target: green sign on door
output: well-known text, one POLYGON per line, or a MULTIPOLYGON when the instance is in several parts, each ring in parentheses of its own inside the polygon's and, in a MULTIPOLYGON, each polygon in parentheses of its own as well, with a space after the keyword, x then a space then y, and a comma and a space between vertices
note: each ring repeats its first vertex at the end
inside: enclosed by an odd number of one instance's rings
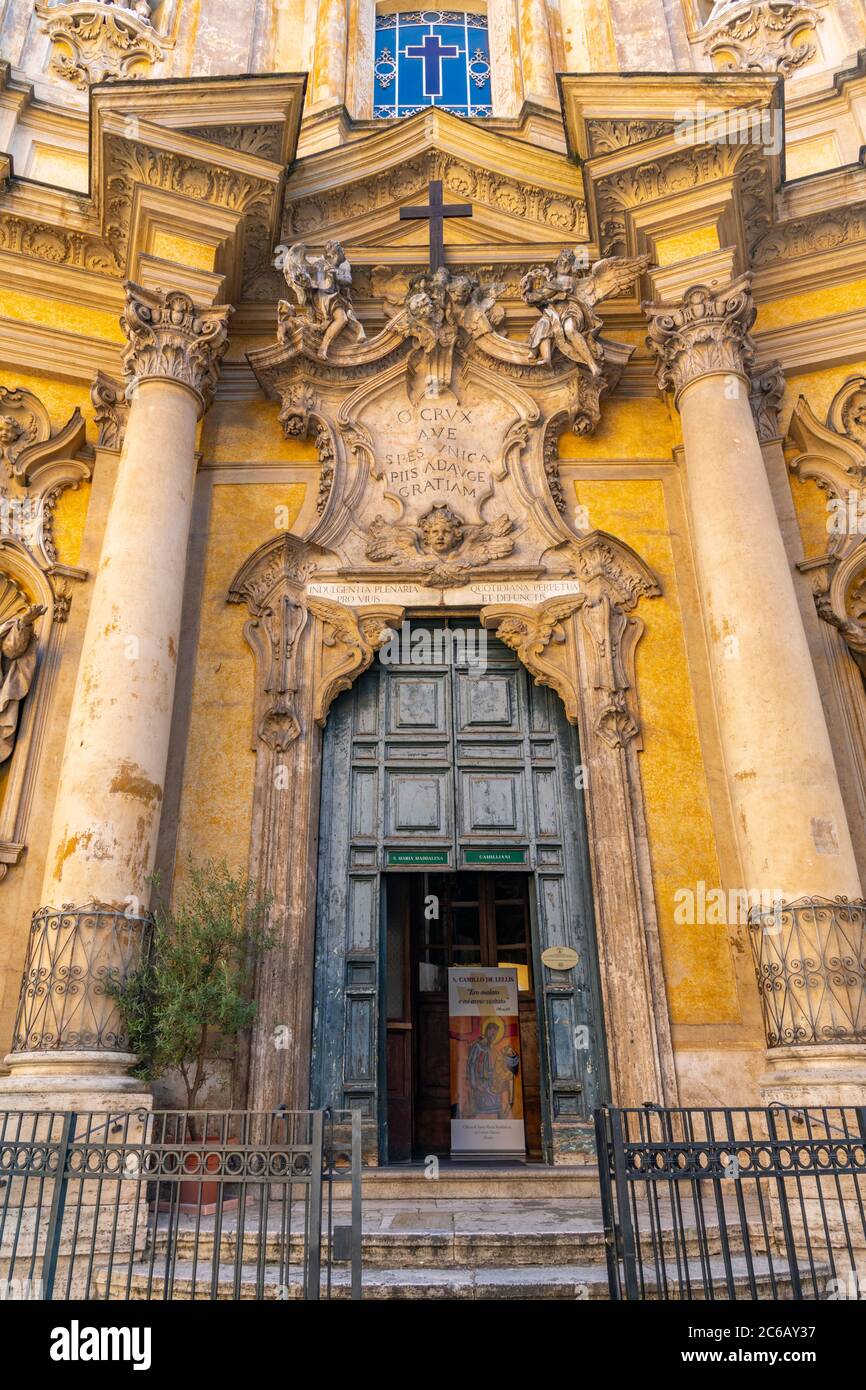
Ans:
POLYGON ((445 849, 429 849, 403 850, 387 849, 387 862, 389 866, 396 865, 416 866, 439 865, 448 865, 450 861, 449 851, 445 849))
POLYGON ((465 854, 465 863, 470 864, 526 864, 526 850, 522 848, 485 848, 483 849, 466 849, 465 854))

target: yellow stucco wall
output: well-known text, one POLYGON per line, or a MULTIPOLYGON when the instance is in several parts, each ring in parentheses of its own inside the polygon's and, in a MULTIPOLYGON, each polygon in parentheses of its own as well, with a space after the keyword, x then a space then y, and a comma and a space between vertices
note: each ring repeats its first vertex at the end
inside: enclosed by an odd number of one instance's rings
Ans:
POLYGON ((273 402, 266 401, 246 402, 216 401, 208 412, 203 423, 200 447, 207 460, 214 463, 249 462, 317 462, 316 444, 313 440, 286 439, 275 422, 275 410, 273 402))
POLYGON ((613 398, 609 401, 602 397, 602 418, 594 434, 588 437, 577 437, 570 433, 562 434, 559 443, 560 456, 563 461, 602 459, 609 462, 621 459, 663 460, 669 463, 673 448, 681 442, 679 417, 668 403, 660 399, 613 398))
POLYGON ((232 866, 246 866, 249 848, 255 759, 252 749, 252 715, 254 696, 254 658, 242 632, 250 613, 243 606, 226 603, 230 583, 246 557, 273 534, 276 521, 285 519, 290 530, 303 505, 305 483, 285 484, 216 484, 213 491, 201 606, 201 618, 183 783, 176 860, 179 876, 189 856, 197 860, 225 857, 232 866))
POLYGON ((715 1024, 739 1021, 736 985, 727 927, 674 923, 675 891, 704 881, 708 888, 721 883, 709 796, 699 740, 694 698, 687 661, 681 609, 663 483, 657 479, 576 481, 576 501, 588 509, 592 527, 608 531, 631 545, 653 569, 662 586, 662 598, 643 600, 638 611, 647 628, 637 648, 636 667, 644 747, 640 757, 653 876, 671 1021, 685 1024, 715 1024))

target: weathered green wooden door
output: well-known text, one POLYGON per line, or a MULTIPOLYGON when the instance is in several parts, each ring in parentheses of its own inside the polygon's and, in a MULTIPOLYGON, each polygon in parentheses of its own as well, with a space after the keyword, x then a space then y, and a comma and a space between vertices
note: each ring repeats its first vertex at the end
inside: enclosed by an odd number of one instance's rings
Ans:
POLYGON ((563 1156, 590 1145, 587 1118, 606 1090, 602 1024, 577 736, 553 691, 535 685, 510 649, 469 620, 416 622, 331 709, 324 744, 318 882, 312 1104, 361 1108, 371 1145, 384 1157, 385 977, 384 902, 389 872, 513 871, 532 874, 533 946, 546 1155, 563 1156), (541 965, 541 954, 549 946, 572 946, 580 958, 572 971, 553 971, 541 965))

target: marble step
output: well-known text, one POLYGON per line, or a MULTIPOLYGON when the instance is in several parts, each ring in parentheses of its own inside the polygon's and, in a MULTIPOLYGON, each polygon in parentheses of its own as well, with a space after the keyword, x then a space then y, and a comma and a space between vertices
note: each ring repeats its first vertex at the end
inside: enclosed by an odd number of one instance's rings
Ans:
POLYGON ((497 1199, 502 1200, 561 1198, 599 1198, 598 1169, 594 1166, 551 1166, 532 1164, 505 1167, 460 1165, 444 1163, 439 1166, 435 1177, 428 1176, 428 1170, 418 1163, 382 1168, 365 1168, 362 1172, 362 1197, 364 1201, 394 1199, 428 1201, 432 1199, 461 1200, 497 1199))
MULTIPOLYGON (((558 1300, 579 1301, 606 1300, 609 1296, 606 1269, 601 1264, 546 1266, 502 1266, 478 1269, 441 1265, 434 1268, 365 1268, 362 1283, 364 1299, 371 1300, 558 1300)), ((232 1265, 217 1267, 216 1299, 298 1300, 302 1295, 301 1272, 293 1270, 283 1283, 277 1269, 269 1265, 260 1274, 254 1265, 241 1267, 239 1283, 232 1265)), ((212 1299, 211 1271, 198 1266, 193 1283, 193 1266, 184 1260, 174 1264, 171 1294, 173 1300, 212 1299)), ((147 1265, 133 1268, 131 1284, 116 1276, 111 1279, 109 1293, 112 1298, 161 1300, 166 1295, 157 1270, 149 1286, 147 1265)), ((752 1261, 760 1298, 771 1299, 774 1292, 767 1262, 759 1258, 752 1261)), ((746 1261, 740 1256, 731 1259, 737 1297, 750 1297, 746 1261)), ((347 1299, 350 1293, 349 1274, 344 1267, 332 1271, 331 1297, 347 1299)), ((717 1257, 708 1262, 716 1298, 727 1298, 722 1260, 717 1257)), ((689 1263, 693 1299, 703 1299, 701 1266, 696 1260, 689 1263)), ((667 1298, 677 1297, 677 1266, 669 1264, 667 1298)), ((777 1275, 775 1297, 785 1299, 791 1298, 790 1283, 777 1275)), ((651 1300, 658 1298, 658 1285, 647 1270, 646 1297, 651 1300)), ((105 1297, 104 1275, 94 1275, 94 1297, 105 1297)), ((322 1297, 327 1297, 323 1282, 322 1297)))

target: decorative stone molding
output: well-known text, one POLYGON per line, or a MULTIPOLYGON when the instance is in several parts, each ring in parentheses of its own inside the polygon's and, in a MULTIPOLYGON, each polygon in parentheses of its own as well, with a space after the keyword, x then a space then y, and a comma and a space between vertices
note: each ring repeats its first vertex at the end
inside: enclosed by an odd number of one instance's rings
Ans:
POLYGON ((118 382, 102 371, 98 371, 92 383, 90 392, 98 433, 97 446, 120 450, 122 446, 129 410, 129 406, 124 385, 118 382))
POLYGON ((658 361, 658 381, 660 389, 673 391, 677 397, 691 383, 708 374, 733 374, 749 380, 755 357, 755 350, 749 332, 756 316, 750 289, 751 276, 746 275, 719 291, 705 285, 694 285, 685 292, 681 305, 644 303, 650 327, 647 343, 658 361))
POLYGON ((752 265, 757 268, 776 262, 808 257, 860 242, 866 241, 866 201, 815 213, 811 216, 788 221, 767 229, 752 249, 752 265))
POLYGON ((403 619, 404 609, 393 605, 370 606, 358 612, 342 604, 318 598, 309 598, 308 609, 322 624, 320 667, 317 678, 312 712, 317 724, 324 727, 331 704, 338 694, 350 688, 359 675, 369 668, 378 650, 388 642, 403 619))
POLYGON ((40 749, 63 647, 63 634, 72 599, 69 581, 84 579, 84 572, 59 564, 53 531, 54 509, 63 491, 91 478, 91 464, 86 455, 85 421, 77 409, 56 433, 45 405, 35 396, 22 388, 1 386, 0 391, 0 431, 7 482, 0 487, 0 628, 21 617, 29 608, 38 614, 25 661, 33 666, 32 676, 22 680, 23 664, 17 660, 20 639, 7 629, 5 641, 9 649, 0 656, 3 713, 0 719, 6 730, 6 754, 2 762, 8 779, 0 808, 0 883, 26 850, 30 809, 38 774, 40 749))
POLYGON ((111 990, 139 966, 149 947, 152 924, 150 917, 127 914, 95 904, 82 906, 42 907, 33 915, 13 1037, 13 1054, 74 1051, 129 1053, 129 1041, 118 1004, 111 990))
POLYGON ((673 132, 674 126, 672 121, 640 119, 590 119, 585 123, 592 156, 598 156, 612 153, 660 138, 673 132))
POLYGON ((714 9, 700 35, 702 49, 717 71, 729 72, 744 71, 778 72, 786 76, 809 63, 817 52, 817 44, 805 37, 814 33, 823 16, 809 0, 723 0, 714 9))
POLYGON ((828 496, 827 519, 828 544, 826 554, 800 563, 798 568, 810 577, 815 605, 821 619, 839 632, 858 667, 866 679, 866 377, 850 377, 833 397, 824 426, 816 419, 804 397, 799 398, 789 425, 789 436, 798 451, 789 458, 789 467, 801 480, 813 480, 828 496))
POLYGON ((308 609, 304 599, 304 584, 312 566, 303 543, 287 533, 254 553, 235 577, 228 594, 229 602, 246 604, 252 615, 243 631, 255 655, 259 672, 254 736, 274 750, 283 751, 302 733, 295 706, 298 683, 297 661, 300 639, 308 620, 308 609))
POLYGON ((748 248, 753 247, 774 223, 774 175, 770 157, 756 144, 706 142, 682 145, 676 152, 640 162, 602 177, 594 184, 601 255, 606 257, 627 255, 632 244, 634 212, 661 199, 680 197, 687 192, 734 179, 748 248))
POLYGON ((600 738, 611 748, 619 748, 633 739, 640 748, 638 711, 635 693, 635 652, 645 624, 631 613, 641 597, 660 596, 661 589, 651 570, 630 548, 603 533, 594 532, 574 547, 576 561, 575 572, 580 576, 585 594, 580 616, 588 641, 590 679, 596 698, 594 726, 600 738))
POLYGON ((586 203, 581 197, 514 178, 438 149, 430 149, 388 168, 349 182, 287 200, 281 234, 283 242, 319 237, 325 227, 330 235, 339 235, 339 225, 415 198, 432 180, 441 179, 446 193, 498 213, 509 215, 538 228, 549 228, 549 241, 567 237, 585 241, 589 233, 586 203))
POLYGON ((759 440, 763 442, 779 437, 779 413, 785 390, 785 378, 780 362, 776 361, 751 375, 750 402, 759 440))
POLYGON ((43 30, 49 37, 52 47, 48 70, 51 75, 68 80, 83 91, 92 84, 112 80, 127 80, 148 75, 150 67, 165 60, 165 50, 156 35, 151 22, 151 6, 148 0, 108 0, 107 4, 95 0, 75 0, 56 6, 38 4, 35 12, 44 21, 43 30))
POLYGON ((750 911, 750 935, 768 1048, 798 1045, 830 1045, 866 1042, 866 902, 838 899, 802 898, 794 902, 777 904, 772 912, 750 911))
POLYGON ((506 605, 490 605, 481 610, 481 619, 485 627, 494 627, 498 638, 514 651, 533 676, 536 683, 554 689, 562 701, 569 721, 577 723, 580 697, 576 682, 576 672, 565 650, 567 639, 564 623, 584 602, 580 596, 552 600, 535 608, 506 605))
POLYGON ((131 394, 140 383, 151 378, 164 378, 187 386, 199 397, 202 409, 206 409, 213 397, 218 375, 219 364, 227 349, 227 324, 233 308, 227 304, 198 310, 189 294, 179 291, 162 293, 128 282, 126 303, 121 318, 121 325, 128 340, 122 354, 123 369, 128 379, 127 394, 131 394))

